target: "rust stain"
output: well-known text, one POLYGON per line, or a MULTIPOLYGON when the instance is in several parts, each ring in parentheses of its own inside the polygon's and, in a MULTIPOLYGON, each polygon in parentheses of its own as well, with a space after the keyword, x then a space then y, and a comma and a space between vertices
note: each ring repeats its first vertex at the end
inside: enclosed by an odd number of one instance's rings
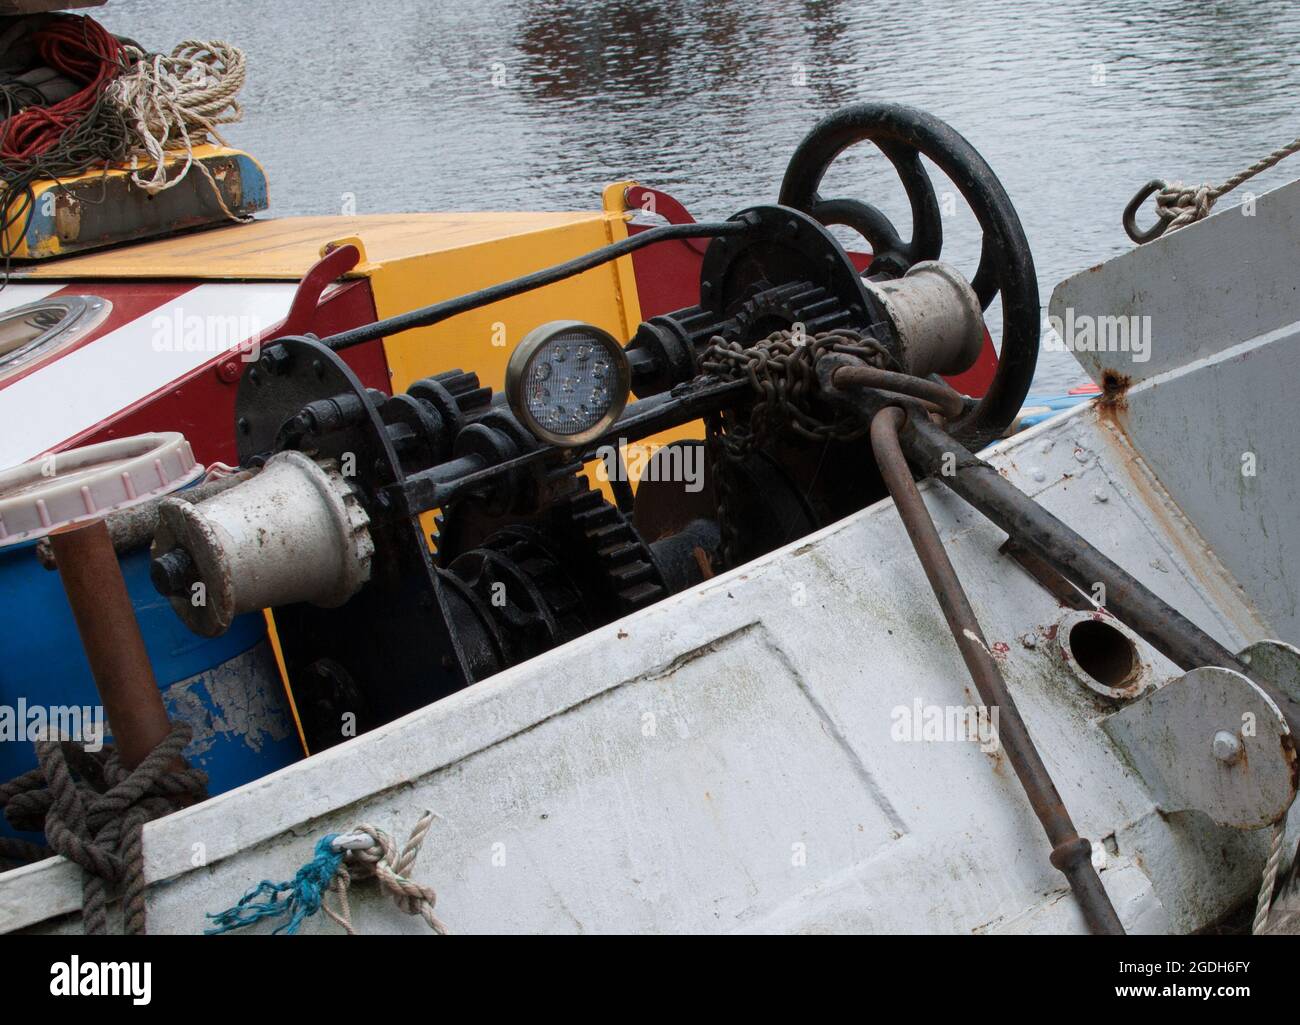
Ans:
POLYGON ((1107 368, 1103 370, 1102 383, 1102 394, 1098 402, 1099 409, 1103 414, 1121 412, 1127 409, 1127 393, 1132 383, 1131 377, 1112 369, 1107 368))
POLYGON ((995 775, 1001 777, 1005 775, 1005 759, 1002 745, 999 741, 990 751, 985 752, 991 761, 992 771, 995 775))
POLYGON ((1135 448, 1127 444, 1127 436, 1117 416, 1107 417, 1099 402, 1099 421, 1108 421, 1116 433, 1099 432, 1099 438, 1109 447, 1111 455, 1125 467, 1126 483, 1131 485, 1148 531, 1171 542, 1177 559, 1194 580, 1197 588, 1220 609, 1226 612, 1240 629, 1248 633, 1257 628, 1239 613, 1241 598, 1231 580, 1224 575, 1207 543, 1164 489, 1154 472, 1135 448))

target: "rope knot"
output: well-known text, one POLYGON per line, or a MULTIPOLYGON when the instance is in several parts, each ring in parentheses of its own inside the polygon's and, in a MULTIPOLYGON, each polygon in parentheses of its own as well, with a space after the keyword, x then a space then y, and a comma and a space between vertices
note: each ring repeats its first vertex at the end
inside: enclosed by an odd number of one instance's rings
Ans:
POLYGON ((433 888, 412 881, 405 875, 415 860, 434 817, 431 811, 424 812, 400 852, 391 836, 379 828, 364 823, 347 834, 328 834, 317 843, 313 860, 300 868, 294 879, 276 884, 266 879, 247 892, 233 908, 207 916, 217 924, 206 933, 219 934, 248 926, 264 918, 288 916, 288 920, 275 929, 274 933, 294 934, 303 920, 321 910, 350 935, 356 935, 351 919, 349 893, 353 881, 375 877, 404 913, 421 916, 436 934, 447 934, 447 928, 434 913, 437 896, 433 888), (332 908, 326 899, 327 892, 334 895, 339 909, 332 908))
POLYGON ((127 770, 111 745, 92 753, 83 744, 65 739, 36 742, 37 768, 0 787, 0 807, 16 830, 44 831, 50 849, 84 869, 83 918, 87 935, 107 933, 107 887, 124 884, 123 903, 126 932, 143 935, 145 926, 142 829, 145 823, 206 797, 206 773, 186 767, 179 756, 193 734, 188 724, 175 723, 170 732, 135 769, 127 770))
POLYGON ((1159 237, 1167 231, 1177 229, 1206 217, 1217 200, 1248 180, 1300 150, 1300 137, 1275 150, 1227 179, 1218 187, 1202 184, 1191 188, 1177 181, 1170 184, 1160 179, 1154 179, 1141 188, 1130 201, 1123 212, 1122 221, 1126 233, 1135 243, 1142 244, 1159 237), (1140 206, 1153 194, 1156 198, 1157 220, 1148 229, 1139 229, 1136 223, 1136 215, 1140 206))
POLYGON ((1178 228, 1208 216, 1220 193, 1216 188, 1204 183, 1192 188, 1177 181, 1163 188, 1155 197, 1157 218, 1166 223, 1166 230, 1178 228))

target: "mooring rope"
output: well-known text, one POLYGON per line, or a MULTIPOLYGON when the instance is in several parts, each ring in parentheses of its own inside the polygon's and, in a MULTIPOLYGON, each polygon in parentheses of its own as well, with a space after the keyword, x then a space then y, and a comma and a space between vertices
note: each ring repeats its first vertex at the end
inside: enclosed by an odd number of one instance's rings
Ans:
POLYGON ((1250 179, 1275 165, 1287 157, 1300 151, 1300 137, 1277 149, 1226 180, 1217 187, 1204 183, 1197 186, 1188 186, 1180 181, 1169 183, 1158 179, 1148 183, 1133 197, 1125 211, 1123 221, 1126 232, 1135 243, 1143 243, 1206 217, 1217 200, 1250 179), (1137 208, 1155 193, 1157 221, 1152 227, 1144 231, 1137 228, 1135 218, 1137 208))
POLYGON ((6 280, 10 258, 21 242, 33 208, 34 186, 41 181, 56 181, 132 161, 131 182, 152 195, 173 187, 196 165, 212 188, 218 207, 227 218, 242 222, 252 219, 233 213, 211 171, 194 157, 194 147, 209 137, 225 146, 219 127, 242 120, 242 109, 236 97, 246 80, 246 59, 242 50, 223 41, 184 40, 169 55, 149 53, 119 40, 90 17, 60 14, 31 35, 42 62, 81 87, 72 96, 48 106, 35 102, 40 96, 19 83, 0 88, 0 162, 0 256, 5 264, 0 281, 6 280), (183 155, 179 171, 167 165, 183 155))
POLYGON ((83 868, 83 928, 87 935, 102 935, 108 932, 107 907, 109 886, 121 884, 124 932, 141 936, 146 930, 142 830, 145 823, 205 798, 207 777, 201 770, 178 766, 180 755, 192 736, 189 725, 176 722, 171 731, 135 769, 127 770, 111 745, 92 753, 83 744, 66 740, 36 742, 38 767, 0 786, 0 808, 16 830, 44 831, 51 850, 83 868))
POLYGON ((1264 870, 1260 889, 1258 894, 1256 912, 1252 927, 1252 934, 1259 934, 1267 924, 1282 855, 1285 820, 1285 816, 1273 825, 1270 849, 1264 870))
POLYGON ((349 891, 353 881, 373 877, 391 894, 398 907, 407 914, 420 915, 436 934, 447 935, 448 929, 434 912, 437 896, 433 888, 407 878, 406 873, 413 864, 434 819, 432 811, 424 811, 400 852, 387 832, 364 823, 346 834, 328 834, 317 842, 312 860, 303 865, 292 879, 277 883, 266 879, 250 889, 234 906, 218 913, 209 913, 207 917, 216 924, 204 932, 213 936, 244 928, 266 919, 282 919, 272 933, 294 935, 304 920, 322 910, 350 935, 357 935, 351 920, 349 891), (327 892, 336 895, 338 910, 330 907, 326 899, 327 892))
POLYGON ((391 837, 383 831, 368 825, 359 826, 353 834, 336 838, 336 844, 347 852, 329 889, 337 896, 339 908, 338 912, 325 903, 322 910, 350 935, 357 935, 352 925, 348 894, 352 881, 374 877, 392 896, 398 907, 408 915, 420 915, 436 934, 447 935, 448 929, 435 914, 436 894, 433 888, 414 882, 405 876, 413 864, 434 818, 432 812, 426 810, 411 832, 400 853, 391 837))

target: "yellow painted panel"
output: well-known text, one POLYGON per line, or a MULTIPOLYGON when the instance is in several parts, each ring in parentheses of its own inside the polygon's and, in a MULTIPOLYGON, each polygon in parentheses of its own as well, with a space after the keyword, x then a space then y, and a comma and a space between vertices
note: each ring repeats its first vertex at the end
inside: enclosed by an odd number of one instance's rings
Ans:
MULTIPOLYGON (((601 327, 625 342, 641 320, 631 259, 626 257, 582 274, 434 325, 384 339, 394 393, 407 389, 414 381, 451 368, 477 372, 481 383, 499 391, 504 385, 505 367, 514 346, 535 326, 556 319, 578 319, 601 327)), ((371 286, 378 316, 384 318, 514 278, 572 258, 627 237, 622 214, 610 214, 558 224, 544 231, 487 240, 460 248, 386 262, 370 270, 371 286)), ((433 531, 432 515, 421 518, 426 537, 433 531)), ((372 265, 377 261, 368 237, 363 236, 372 265)))
MULTIPOLYGON (((407 389, 415 380, 455 367, 476 371, 483 383, 498 389, 503 385, 505 367, 513 347, 531 328, 550 320, 570 318, 593 323, 625 341, 639 320, 639 309, 628 310, 620 293, 617 266, 608 264, 564 281, 473 311, 430 327, 416 329, 385 339, 394 392, 407 389)), ((542 232, 499 238, 453 250, 430 253, 386 263, 370 273, 377 314, 382 318, 451 298, 532 272, 593 250, 626 233, 622 220, 599 217, 558 225, 542 232)), ((372 262, 376 262, 373 244, 365 238, 372 262)))
POLYGON ((272 609, 267 609, 263 612, 268 630, 268 635, 279 673, 285 696, 289 705, 289 710, 304 754, 311 754, 306 738, 289 678, 272 609))
POLYGON ((604 231, 605 214, 594 212, 518 212, 418 213, 270 218, 108 249, 12 270, 14 278, 37 279, 192 278, 196 279, 299 280, 320 257, 321 248, 330 241, 356 235, 365 241, 368 265, 358 267, 352 276, 362 276, 388 262, 414 259, 424 255, 445 254, 491 241, 535 234, 544 235, 557 228, 586 223, 592 231, 604 231))

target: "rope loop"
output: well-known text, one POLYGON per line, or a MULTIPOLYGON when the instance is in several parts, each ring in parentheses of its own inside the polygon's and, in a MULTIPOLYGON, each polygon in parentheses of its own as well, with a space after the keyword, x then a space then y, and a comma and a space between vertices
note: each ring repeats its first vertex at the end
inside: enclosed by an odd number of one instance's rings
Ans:
POLYGON ((134 169, 130 180, 152 196, 176 186, 195 165, 208 179, 227 218, 244 220, 230 211, 213 176, 203 164, 194 162, 193 147, 209 137, 226 146, 218 126, 240 122, 244 113, 236 97, 246 81, 246 59, 243 51, 224 41, 202 41, 190 39, 177 44, 170 55, 149 54, 132 45, 123 46, 123 71, 108 87, 108 97, 122 112, 128 125, 134 149, 143 154, 152 166, 150 174, 134 169), (167 158, 181 152, 185 156, 178 172, 170 172, 167 158))
POLYGON ((1300 137, 1277 149, 1231 177, 1217 187, 1202 183, 1196 186, 1188 186, 1179 180, 1169 184, 1157 178, 1143 186, 1134 196, 1124 210, 1122 221, 1126 232, 1132 241, 1141 244, 1152 241, 1169 231, 1178 229, 1208 216, 1217 200, 1251 178, 1300 150, 1300 137), (1155 198, 1157 221, 1148 229, 1139 229, 1136 224, 1136 212, 1152 194, 1155 198))
POLYGON ((91 753, 83 744, 68 740, 46 740, 35 743, 38 767, 0 787, 0 807, 15 830, 43 831, 52 852, 63 856, 83 868, 83 924, 87 935, 106 934, 108 890, 121 884, 125 931, 129 934, 145 934, 145 917, 142 831, 144 824, 206 797, 206 773, 184 766, 180 756, 193 734, 188 724, 174 723, 170 732, 135 769, 126 769, 112 745, 91 753))
POLYGON ((313 859, 297 871, 294 879, 279 883, 264 880, 246 893, 234 907, 207 917, 216 924, 205 932, 210 935, 226 933, 272 917, 287 918, 273 933, 295 934, 303 921, 321 910, 350 935, 357 935, 351 919, 349 892, 354 881, 374 878, 393 898, 398 908, 407 914, 421 916, 436 935, 447 935, 448 929, 434 912, 437 896, 433 888, 407 878, 435 816, 431 811, 424 811, 399 853, 392 836, 378 828, 364 823, 347 834, 329 834, 318 841, 313 859), (331 907, 326 894, 334 895, 337 907, 331 907))

